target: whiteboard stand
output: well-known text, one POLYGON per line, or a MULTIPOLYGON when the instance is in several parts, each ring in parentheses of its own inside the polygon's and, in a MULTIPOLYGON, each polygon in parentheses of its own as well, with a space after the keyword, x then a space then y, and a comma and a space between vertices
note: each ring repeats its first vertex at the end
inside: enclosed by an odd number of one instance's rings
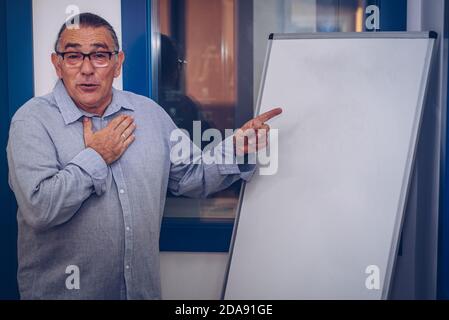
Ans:
POLYGON ((378 32, 374 33, 341 33, 271 34, 258 101, 258 115, 274 107, 283 107, 284 113, 269 124, 279 130, 279 139, 276 143, 279 150, 279 169, 277 174, 272 176, 255 175, 252 181, 242 187, 223 290, 223 299, 237 300, 258 299, 322 299, 326 300, 359 299, 375 300, 388 298, 414 160, 424 106, 430 69, 436 37, 436 32, 378 32))

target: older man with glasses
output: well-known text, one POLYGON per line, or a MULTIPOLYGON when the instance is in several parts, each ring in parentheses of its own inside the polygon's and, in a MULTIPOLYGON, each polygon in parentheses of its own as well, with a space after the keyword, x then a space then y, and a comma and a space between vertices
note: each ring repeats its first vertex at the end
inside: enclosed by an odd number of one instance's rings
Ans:
MULTIPOLYGON (((174 162, 169 158, 174 144, 169 137, 176 127, 163 109, 150 99, 113 88, 113 80, 120 75, 125 56, 120 50, 116 34, 109 23, 97 15, 84 13, 75 18, 80 22, 74 27, 62 26, 51 58, 59 79, 53 91, 46 96, 34 98, 21 107, 13 117, 7 151, 8 155, 10 182, 18 203, 18 282, 22 299, 161 299, 159 267, 159 237, 166 192, 193 197, 203 197, 226 188, 239 179, 249 180, 256 167, 249 165, 174 162)), ((282 110, 276 109, 247 123, 240 132, 252 129, 265 135, 269 128, 264 122, 279 114, 282 110)), ((222 143, 214 149, 220 154, 235 157, 235 145, 222 143)), ((246 143, 239 151, 243 154, 264 147, 261 140, 246 143)))

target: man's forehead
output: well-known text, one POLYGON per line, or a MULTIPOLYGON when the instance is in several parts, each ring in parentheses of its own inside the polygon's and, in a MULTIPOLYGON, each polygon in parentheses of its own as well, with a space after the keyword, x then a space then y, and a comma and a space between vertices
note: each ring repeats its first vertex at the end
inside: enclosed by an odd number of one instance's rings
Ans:
POLYGON ((81 47, 97 47, 101 44, 105 46, 108 49, 114 49, 113 39, 109 31, 104 27, 95 28, 89 27, 81 27, 77 29, 66 29, 62 34, 60 40, 60 45, 63 50, 68 44, 71 48, 78 44, 81 47))

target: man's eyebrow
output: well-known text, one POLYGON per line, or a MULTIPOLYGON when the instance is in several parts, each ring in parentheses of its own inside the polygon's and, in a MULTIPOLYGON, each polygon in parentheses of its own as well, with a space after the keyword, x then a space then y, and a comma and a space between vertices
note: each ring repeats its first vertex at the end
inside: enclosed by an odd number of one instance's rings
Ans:
POLYGON ((81 44, 77 43, 67 43, 64 48, 64 50, 68 49, 69 48, 77 48, 81 47, 81 44))
POLYGON ((105 43, 93 43, 95 44, 91 44, 91 46, 97 48, 101 48, 109 50, 109 46, 105 43))
MULTIPOLYGON (((106 43, 100 42, 99 43, 95 43, 91 44, 91 47, 95 47, 96 49, 100 48, 104 49, 109 50, 109 46, 106 43)), ((68 43, 64 46, 64 50, 66 50, 69 48, 73 48, 78 49, 83 46, 82 45, 78 43, 68 43)))

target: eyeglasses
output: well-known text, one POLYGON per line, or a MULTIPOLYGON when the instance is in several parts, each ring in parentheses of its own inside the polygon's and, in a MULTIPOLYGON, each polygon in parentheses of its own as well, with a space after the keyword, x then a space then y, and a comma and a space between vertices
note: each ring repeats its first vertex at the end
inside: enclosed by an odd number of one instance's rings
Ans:
POLYGON ((86 54, 79 52, 56 52, 65 62, 68 67, 76 68, 80 67, 83 63, 85 58, 88 57, 93 66, 99 68, 103 68, 109 66, 110 61, 113 55, 120 53, 117 51, 110 52, 102 51, 96 51, 98 52, 93 52, 86 54))

